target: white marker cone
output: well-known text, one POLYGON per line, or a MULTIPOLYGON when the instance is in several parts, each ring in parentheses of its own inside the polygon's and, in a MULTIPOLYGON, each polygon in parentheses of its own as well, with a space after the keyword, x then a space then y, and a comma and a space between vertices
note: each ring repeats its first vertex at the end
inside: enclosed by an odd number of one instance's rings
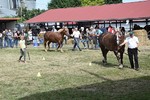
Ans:
POLYGON ((93 64, 90 62, 89 65, 90 66, 93 64))
POLYGON ((44 56, 42 59, 43 60, 45 60, 44 56))
POLYGON ((41 77, 41 73, 39 72, 38 71, 37 77, 41 77))

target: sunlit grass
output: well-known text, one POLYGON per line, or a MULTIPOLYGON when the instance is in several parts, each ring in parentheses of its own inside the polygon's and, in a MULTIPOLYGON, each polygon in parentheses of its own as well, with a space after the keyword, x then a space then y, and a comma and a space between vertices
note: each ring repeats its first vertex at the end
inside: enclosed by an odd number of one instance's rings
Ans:
POLYGON ((0 88, 0 100, 50 100, 73 100, 71 99, 78 100, 134 100, 148 100, 150 92, 150 85, 149 87, 150 79, 150 46, 140 47, 141 52, 139 52, 139 62, 141 67, 140 71, 136 71, 129 68, 130 66, 127 55, 124 55, 124 63, 125 67, 122 69, 118 69, 117 61, 113 53, 111 52, 108 53, 108 64, 103 66, 102 62, 102 55, 100 50, 88 50, 84 49, 80 52, 81 51, 71 51, 73 45, 64 45, 63 50, 64 48, 65 53, 58 52, 53 49, 47 52, 44 52, 43 46, 35 48, 31 46, 28 47, 28 50, 30 53, 31 60, 29 60, 27 55, 27 63, 17 62, 20 54, 19 52, 19 48, 6 48, 0 50, 0 88), (38 72, 40 71, 41 77, 37 77, 38 72), (45 60, 42 60, 44 56, 45 60), (91 63, 91 66, 88 64, 91 63))

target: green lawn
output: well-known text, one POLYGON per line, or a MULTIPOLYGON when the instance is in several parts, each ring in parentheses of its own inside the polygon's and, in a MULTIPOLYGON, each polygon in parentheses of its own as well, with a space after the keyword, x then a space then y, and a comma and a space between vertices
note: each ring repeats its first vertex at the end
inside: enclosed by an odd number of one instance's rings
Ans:
POLYGON ((88 50, 84 49, 80 52, 81 51, 71 51, 73 45, 64 45, 63 50, 64 48, 64 53, 57 52, 54 49, 47 52, 44 52, 43 46, 35 48, 31 46, 27 47, 30 52, 31 60, 28 60, 27 56, 27 63, 17 62, 20 54, 19 52, 19 48, 8 48, 0 50, 0 100, 150 100, 150 46, 141 46, 140 48, 141 52, 139 52, 139 62, 141 67, 139 71, 136 71, 129 68, 130 66, 127 55, 124 55, 124 63, 125 67, 122 69, 118 69, 117 61, 113 53, 111 52, 108 53, 108 64, 103 66, 102 62, 102 55, 100 50, 88 50), (40 72, 41 77, 37 77, 38 72, 40 72), (45 60, 41 60, 44 56, 45 60), (92 63, 90 67, 89 63, 92 63))

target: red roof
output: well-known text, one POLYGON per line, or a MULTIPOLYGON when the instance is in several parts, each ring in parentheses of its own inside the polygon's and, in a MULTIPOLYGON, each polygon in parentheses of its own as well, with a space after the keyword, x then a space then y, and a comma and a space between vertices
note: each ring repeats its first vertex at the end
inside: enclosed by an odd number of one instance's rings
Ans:
POLYGON ((26 23, 32 23, 49 22, 60 22, 77 21, 87 21, 104 20, 116 20, 131 19, 150 18, 150 2, 149 0, 147 1, 136 2, 128 3, 112 4, 108 5, 96 6, 83 7, 69 8, 55 9, 49 10, 37 16, 26 21, 26 23))

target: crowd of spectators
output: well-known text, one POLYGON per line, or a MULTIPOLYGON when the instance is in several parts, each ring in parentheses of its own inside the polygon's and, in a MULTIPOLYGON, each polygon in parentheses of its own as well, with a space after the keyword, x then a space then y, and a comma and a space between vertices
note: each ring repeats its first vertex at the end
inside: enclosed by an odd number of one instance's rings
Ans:
MULTIPOLYGON (((18 43, 20 39, 20 36, 23 35, 25 39, 26 43, 26 45, 33 44, 34 47, 36 47, 40 45, 41 44, 43 44, 44 40, 44 35, 46 31, 44 28, 37 30, 37 29, 33 27, 32 29, 20 31, 13 31, 9 29, 1 30, 0 33, 0 48, 11 48, 18 47, 18 43)), ((94 28, 94 26, 88 27, 84 27, 76 28, 78 27, 73 28, 70 34, 72 35, 76 33, 80 33, 80 34, 78 38, 79 39, 75 39, 74 37, 74 41, 77 40, 78 40, 77 45, 78 47, 79 45, 80 40, 82 45, 83 43, 83 48, 86 49, 98 49, 100 44, 99 44, 98 40, 98 36, 101 34, 108 32, 114 34, 118 31, 122 32, 124 35, 125 33, 125 31, 124 27, 120 27, 119 29, 120 30, 116 29, 110 25, 108 28, 104 28, 102 25, 100 28, 97 24, 94 28), (76 31, 78 32, 75 32, 76 31)), ((68 37, 66 36, 64 36, 64 43, 67 44, 68 37)), ((52 43, 51 46, 52 48, 56 48, 57 46, 57 44, 56 43, 52 43)), ((51 27, 53 28, 49 31, 57 32, 57 29, 55 27, 51 27)), ((74 46, 73 48, 75 51, 76 47, 76 46, 74 46)))

